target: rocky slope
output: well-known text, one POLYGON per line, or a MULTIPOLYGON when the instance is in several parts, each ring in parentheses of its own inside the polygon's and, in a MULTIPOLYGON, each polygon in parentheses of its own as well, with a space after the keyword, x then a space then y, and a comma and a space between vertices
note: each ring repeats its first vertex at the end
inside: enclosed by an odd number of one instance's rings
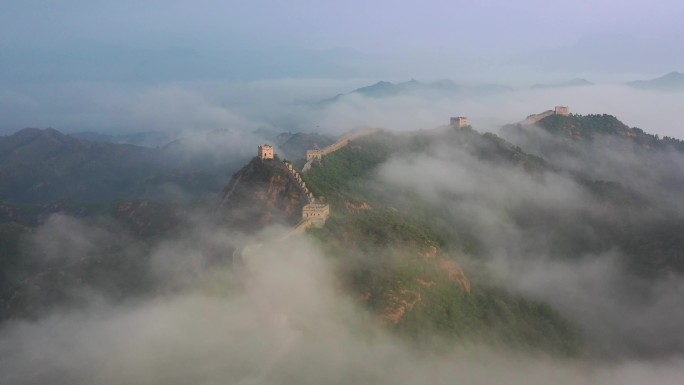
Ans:
POLYGON ((248 231, 257 230, 267 225, 276 223, 291 224, 298 222, 301 217, 301 207, 306 203, 306 199, 279 159, 265 160, 255 158, 234 175, 230 183, 222 192, 220 205, 223 217, 229 225, 248 231))

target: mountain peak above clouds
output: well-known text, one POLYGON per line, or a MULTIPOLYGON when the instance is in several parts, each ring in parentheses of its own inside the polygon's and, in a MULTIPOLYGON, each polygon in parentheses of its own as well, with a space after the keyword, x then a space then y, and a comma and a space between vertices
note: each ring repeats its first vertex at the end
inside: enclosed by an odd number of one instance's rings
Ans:
POLYGON ((627 82, 626 85, 639 89, 661 91, 684 91, 684 73, 676 72, 671 72, 660 77, 648 80, 639 80, 627 82))

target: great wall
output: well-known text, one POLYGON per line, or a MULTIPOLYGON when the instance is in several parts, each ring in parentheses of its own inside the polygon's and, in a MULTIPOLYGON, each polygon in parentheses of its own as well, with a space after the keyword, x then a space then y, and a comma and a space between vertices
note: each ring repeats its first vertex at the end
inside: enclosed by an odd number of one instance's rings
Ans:
POLYGON ((548 110, 538 114, 529 115, 527 118, 517 124, 524 125, 532 125, 537 123, 541 120, 549 116, 555 115, 568 116, 569 114, 569 108, 566 106, 557 106, 552 110, 548 110))
MULTIPOLYGON (((302 233, 308 228, 313 226, 320 227, 324 225, 330 214, 330 208, 328 204, 316 202, 316 198, 306 185, 301 176, 293 164, 287 161, 280 161, 279 166, 286 169, 290 178, 294 181, 308 202, 302 209, 302 218, 296 226, 280 238, 282 240, 295 234, 302 233)), ((307 161, 301 172, 307 172, 315 160, 320 161, 324 157, 348 145, 355 139, 378 132, 380 129, 366 129, 347 134, 335 143, 323 149, 311 149, 306 152, 307 161)), ((400 289, 401 295, 410 294, 415 297, 406 299, 400 296, 396 297, 395 301, 399 306, 384 314, 383 320, 397 324, 406 311, 411 309, 421 298, 420 293, 409 289, 400 289)), ((449 280, 458 282, 466 293, 471 293, 470 282, 459 265, 455 261, 445 260, 440 263, 441 268, 447 271, 449 280)), ((233 249, 233 260, 244 260, 258 253, 263 243, 254 243, 233 249)), ((531 115, 518 124, 533 124, 544 118, 555 114, 569 116, 569 108, 557 106, 553 111, 549 110, 537 115, 531 115)), ((273 146, 266 144, 258 146, 258 157, 263 161, 275 161, 276 157, 273 146)), ((451 117, 449 126, 458 129, 470 127, 470 123, 467 117, 451 117)), ((418 284, 430 287, 435 285, 435 281, 428 281, 417 279, 418 284)), ((288 322, 287 313, 276 313, 277 319, 288 322)), ((245 379, 250 383, 254 382, 254 378, 258 379, 264 375, 245 379)), ((428 252, 427 256, 436 254, 436 248, 432 247, 433 253, 428 252)), ((279 353, 275 356, 276 360, 283 354, 279 353)), ((287 347, 294 340, 290 340, 287 347)), ((270 368, 263 372, 268 373, 270 368)))
MULTIPOLYGON (((288 171, 288 175, 302 193, 308 203, 302 207, 302 218, 294 227, 279 239, 284 239, 295 234, 303 233, 307 229, 311 227, 322 227, 330 215, 330 205, 317 202, 314 195, 307 187, 300 174, 291 162, 287 161, 280 161, 280 165, 288 171)), ((310 168, 312 163, 317 160, 322 160, 323 157, 349 145, 351 141, 375 133, 380 132, 380 130, 375 128, 368 128, 349 133, 340 138, 338 141, 322 150, 314 149, 307 151, 307 162, 305 166, 306 170, 310 168), (315 153, 315 156, 309 157, 310 153, 315 153)), ((276 161, 276 155, 273 146, 268 144, 263 144, 258 146, 258 157, 263 161, 276 161)), ((245 256, 259 249, 263 245, 260 243, 254 244, 236 248, 233 252, 233 259, 236 260, 245 258, 245 256)), ((303 167, 302 172, 306 171, 303 167)))
MULTIPOLYGON (((302 218, 298 224, 279 239, 285 239, 295 234, 302 233, 308 228, 313 226, 320 227, 324 225, 330 214, 330 208, 328 204, 316 202, 316 198, 306 185, 297 169, 289 161, 280 161, 279 166, 287 169, 289 177, 294 181, 308 202, 302 209, 302 218)), ((350 144, 352 140, 381 131, 377 129, 366 129, 345 135, 335 143, 322 150, 316 149, 308 150, 306 165, 302 172, 310 169, 312 163, 317 160, 321 160, 325 156, 350 144)), ((396 302, 399 306, 384 314, 383 320, 397 324, 406 311, 411 309, 421 298, 419 293, 408 289, 400 289, 401 294, 415 294, 416 298, 405 299, 397 296, 396 302)), ((470 293, 471 289, 470 282, 465 275, 461 267, 454 261, 446 260, 440 263, 441 268, 446 270, 449 279, 458 282, 466 293, 470 293)), ((233 260, 244 260, 258 253, 263 243, 254 243, 233 249, 233 260)), ((556 107, 554 111, 547 111, 541 114, 530 116, 520 124, 533 124, 545 117, 553 114, 568 115, 569 111, 567 107, 556 107), (532 121, 534 123, 522 123, 532 121)), ((258 157, 263 161, 276 161, 275 151, 271 145, 263 144, 258 147, 258 157)), ((463 128, 470 127, 470 123, 467 117, 458 117, 450 119, 450 128, 463 128)), ((419 284, 428 286, 435 285, 433 281, 416 280, 419 284)), ((287 314, 277 313, 277 317, 287 322, 287 314)), ((433 246, 433 253, 436 254, 436 250, 433 246)), ((432 254, 428 253, 428 257, 432 254)))
POLYGON ((367 128, 348 133, 341 137, 337 142, 322 149, 315 148, 313 149, 307 150, 306 155, 307 162, 302 169, 302 173, 308 171, 315 160, 321 160, 323 156, 329 155, 331 153, 347 146, 351 141, 380 131, 378 128, 367 128))
MULTIPOLYGON (((289 176, 307 200, 307 204, 302 207, 302 218, 285 237, 292 234, 301 233, 311 227, 322 227, 330 215, 330 205, 318 201, 307 187, 300 174, 292 163, 288 161, 280 161, 287 171, 289 176)), ((322 149, 314 148, 306 151, 306 162, 302 169, 302 173, 308 172, 315 161, 320 161, 326 156, 349 145, 353 140, 382 131, 376 128, 367 128, 347 133, 336 142, 322 149)), ((569 116, 569 110, 568 106, 557 106, 552 110, 548 110, 539 114, 530 115, 518 124, 525 125, 535 124, 542 119, 552 115, 569 116)), ((258 157, 262 160, 276 160, 274 147, 268 144, 263 144, 258 147, 258 157)), ((470 121, 466 116, 450 117, 450 127, 459 128, 470 127, 470 121)))
MULTIPOLYGON (((302 218, 286 236, 296 233, 300 233, 311 227, 322 227, 325 223, 330 214, 330 208, 328 204, 317 202, 313 194, 307 187, 300 174, 291 162, 287 161, 281 161, 287 171, 290 178, 298 187, 307 201, 307 204, 302 207, 302 218)), ((302 173, 308 171, 313 163, 332 153, 349 145, 351 141, 381 131, 376 128, 368 128, 357 130, 344 135, 335 143, 322 149, 315 148, 306 151, 306 157, 307 161, 302 169, 302 173)), ((258 157, 262 160, 275 160, 275 152, 273 146, 267 144, 263 144, 258 147, 258 157)))

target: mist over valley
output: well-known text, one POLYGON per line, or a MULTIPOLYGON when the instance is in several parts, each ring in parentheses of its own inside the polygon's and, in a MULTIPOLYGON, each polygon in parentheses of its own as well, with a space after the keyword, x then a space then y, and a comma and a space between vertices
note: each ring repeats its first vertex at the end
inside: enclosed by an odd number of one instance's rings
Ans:
POLYGON ((261 2, 241 4, 168 2, 155 7, 123 0, 119 3, 11 5, 0 16, 0 187, 0 384, 350 384, 500 383, 513 384, 682 384, 684 373, 684 139, 681 110, 681 3, 650 4, 534 3, 325 4, 261 2))

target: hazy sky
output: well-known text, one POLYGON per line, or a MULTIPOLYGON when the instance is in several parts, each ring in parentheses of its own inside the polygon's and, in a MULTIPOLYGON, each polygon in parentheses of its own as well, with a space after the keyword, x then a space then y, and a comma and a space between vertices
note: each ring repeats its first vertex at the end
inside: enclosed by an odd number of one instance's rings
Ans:
MULTIPOLYGON (((455 0, 403 1, 357 1, 257 0, 248 2, 203 0, 190 2, 177 0, 121 1, 3 1, 0 14, 0 67, 25 80, 35 77, 46 80, 79 77, 66 67, 86 67, 81 76, 91 79, 117 77, 105 70, 92 70, 97 64, 120 65, 135 73, 134 80, 145 80, 145 63, 167 63, 158 75, 165 79, 202 77, 201 73, 189 74, 189 69, 201 70, 210 75, 232 78, 331 76, 374 76, 370 64, 367 69, 362 63, 380 62, 389 73, 414 72, 418 54, 429 60, 457 60, 461 58, 499 67, 526 63, 525 56, 533 61, 548 60, 553 67, 557 49, 574 50, 585 60, 593 55, 597 71, 604 69, 607 55, 620 59, 619 72, 660 73, 677 69, 684 33, 678 22, 684 18, 684 2, 672 0, 656 1, 562 1, 523 0, 514 2, 485 0, 476 2, 455 0), (640 48, 647 51, 650 60, 644 64, 642 55, 634 55, 640 48), (623 63, 624 55, 631 55, 633 60, 623 63), (227 71, 225 67, 234 67, 236 72, 227 71)), ((592 71, 590 63, 578 69, 592 71)))
MULTIPOLYGON (((25 127, 53 127, 63 131, 139 131, 165 129, 187 130, 242 127, 240 107, 249 104, 253 125, 304 121, 292 101, 316 101, 382 80, 403 81, 413 78, 425 81, 449 78, 459 83, 497 83, 524 89, 536 83, 551 83, 581 77, 600 84, 655 78, 671 71, 684 71, 684 28, 679 26, 684 17, 684 1, 529 0, 509 1, 480 0, 364 1, 255 0, 251 1, 102 0, 0 0, 0 129, 0 133, 10 133, 25 127)), ((625 118, 627 123, 663 135, 684 136, 670 121, 679 122, 679 98, 642 93, 623 101, 623 90, 609 93, 586 92, 573 98, 564 92, 540 103, 514 102, 518 96, 492 101, 511 114, 486 117, 494 122, 508 121, 551 107, 553 103, 570 104, 577 113, 611 113, 625 118)), ((455 105, 453 101, 436 116, 432 101, 418 114, 415 105, 401 109, 428 118, 411 126, 428 127, 454 113, 473 115, 478 112, 455 105)), ((390 127, 398 114, 383 112, 365 101, 360 101, 377 120, 359 114, 342 116, 344 121, 390 127)), ((352 128, 327 118, 338 132, 352 128)), ((294 129, 311 129, 318 121, 294 129)), ((293 124, 278 129, 292 129, 293 124)))
POLYGON ((676 28, 684 13, 684 4, 679 1, 560 1, 524 0, 513 2, 485 0, 479 2, 438 0, 401 2, 382 0, 369 2, 354 0, 343 2, 292 0, 285 1, 259 0, 247 2, 202 0, 193 2, 173 0, 161 1, 60 1, 34 0, 25 2, 3 1, 1 47, 51 49, 89 44, 113 44, 125 46, 146 46, 156 44, 164 46, 209 46, 253 45, 261 47, 284 46, 324 49, 334 47, 345 47, 370 52, 404 52, 433 50, 457 52, 461 49, 486 51, 546 48, 572 44, 583 37, 599 34, 646 36, 667 38, 682 34, 676 28))

